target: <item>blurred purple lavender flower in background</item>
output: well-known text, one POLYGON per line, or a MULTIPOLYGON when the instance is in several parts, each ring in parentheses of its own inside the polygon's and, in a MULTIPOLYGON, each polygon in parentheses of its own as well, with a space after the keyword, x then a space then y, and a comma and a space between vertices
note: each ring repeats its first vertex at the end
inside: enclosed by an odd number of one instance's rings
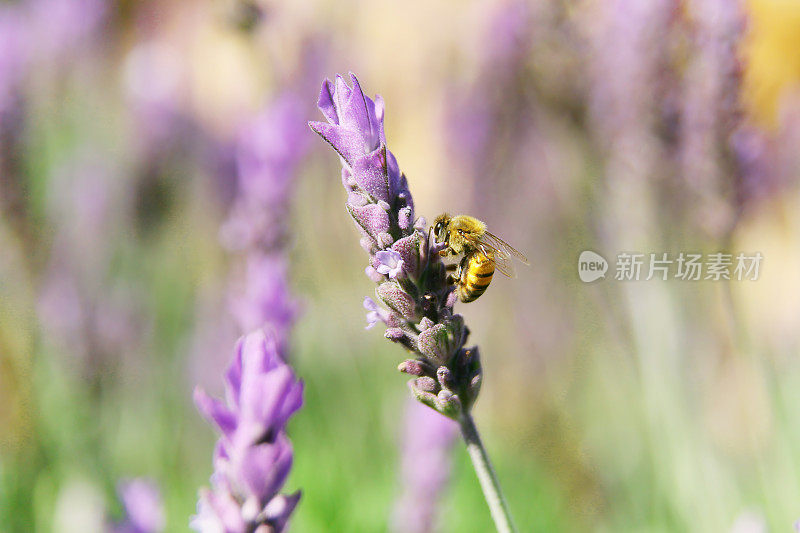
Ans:
POLYGON ((65 57, 88 49, 100 35, 110 11, 110 4, 105 0, 31 0, 27 5, 32 28, 35 33, 35 41, 38 53, 57 64, 65 57))
POLYGON ((234 147, 236 186, 230 212, 220 232, 223 245, 244 260, 232 271, 228 285, 227 306, 239 332, 257 331, 239 341, 236 358, 227 373, 226 388, 227 408, 198 389, 194 396, 198 407, 223 433, 214 455, 215 468, 211 490, 202 492, 192 527, 202 532, 223 531, 228 532, 251 531, 264 525, 271 531, 282 532, 300 497, 300 492, 287 496, 278 493, 288 475, 292 462, 292 451, 285 430, 286 420, 302 405, 302 384, 295 382, 294 374, 284 362, 289 356, 288 342, 292 326, 299 312, 299 306, 289 290, 288 248, 291 201, 299 166, 308 152, 309 143, 304 125, 305 107, 295 94, 287 91, 272 101, 263 112, 240 128, 234 147))
POLYGON ((24 23, 24 15, 19 5, 13 4, 3 4, 0 8, 0 117, 5 118, 5 114, 15 105, 18 97, 19 87, 24 77, 27 63, 29 58, 29 40, 26 34, 26 27, 24 23))
POLYGON ((381 319, 386 325, 385 337, 401 344, 417 356, 400 365, 400 371, 416 376, 409 384, 417 399, 449 417, 457 419, 468 411, 477 397, 481 380, 481 372, 477 348, 464 348, 468 333, 463 318, 452 311, 456 298, 436 249, 422 230, 426 222, 414 218, 413 199, 393 154, 387 150, 383 125, 384 105, 380 96, 373 100, 365 96, 355 76, 351 75, 352 88, 338 75, 334 83, 326 79, 321 91, 318 105, 328 122, 309 122, 310 127, 331 145, 339 155, 342 165, 342 182, 348 194, 346 206, 361 234, 361 246, 371 257, 366 273, 377 284, 376 295, 389 309, 380 309, 371 299, 365 300, 370 325, 381 319))
POLYGON ((257 117, 241 129, 236 145, 235 154, 237 178, 237 192, 228 218, 221 231, 222 241, 230 250, 244 252, 246 265, 244 274, 232 276, 228 306, 243 333, 263 326, 275 333, 281 355, 286 358, 288 336, 299 311, 299 306, 288 290, 288 274, 287 251, 291 200, 298 168, 308 152, 309 143, 303 129, 304 108, 301 101, 292 93, 287 92, 277 98, 257 117))
POLYGON ((797 147, 800 142, 800 97, 791 94, 782 102, 778 112, 778 121, 780 125, 775 132, 767 132, 750 124, 741 125, 732 135, 730 140, 731 150, 737 166, 739 180, 736 184, 737 203, 740 210, 745 211, 759 204, 759 201, 793 185, 797 182, 797 168, 800 168, 797 147))
POLYGON ((151 479, 138 479, 124 480, 118 484, 118 494, 125 510, 125 518, 120 522, 112 526, 113 533, 159 533, 165 530, 166 522, 161 494, 157 486, 151 479))
MULTIPOLYGON (((517 136, 526 128, 530 118, 528 106, 520 105, 524 96, 518 88, 529 56, 532 43, 532 6, 523 0, 512 0, 493 7, 483 28, 476 75, 470 86, 455 85, 448 90, 443 123, 447 132, 447 148, 453 155, 454 164, 458 166, 459 175, 465 175, 472 190, 472 203, 478 206, 491 202, 499 187, 494 181, 485 179, 488 174, 495 175, 509 155, 501 149, 511 139, 504 133, 513 131, 517 136)), ((463 179, 458 186, 464 187, 463 179)))
MULTIPOLYGON (((685 182, 691 192, 691 201, 700 204, 692 211, 701 217, 698 222, 716 234, 725 234, 735 221, 734 216, 736 180, 729 177, 738 175, 737 160, 730 154, 737 149, 737 132, 743 129, 743 113, 740 102, 742 70, 738 47, 744 34, 745 16, 743 3, 729 0, 695 0, 687 3, 688 12, 687 31, 691 39, 694 51, 684 72, 679 147, 679 166, 685 182)), ((749 134, 743 132, 738 139, 749 134)))
POLYGON ((195 401, 199 410, 222 433, 214 453, 214 473, 211 478, 211 489, 202 489, 197 512, 191 523, 193 529, 203 532, 243 533, 259 530, 263 525, 267 531, 282 532, 300 497, 299 492, 287 496, 279 493, 289 473, 292 463, 292 448, 284 430, 289 417, 302 406, 303 384, 297 381, 291 368, 283 362, 275 340, 260 330, 243 337, 237 344, 234 359, 227 372, 225 388, 226 402, 211 398, 201 388, 195 390, 195 401))
POLYGON ((200 135, 194 120, 183 107, 185 98, 187 73, 178 51, 166 44, 153 41, 143 41, 133 47, 125 59, 123 72, 125 96, 133 117, 135 132, 134 141, 141 153, 141 158, 146 161, 162 159, 165 153, 174 152, 184 152, 192 148, 197 149, 196 145, 200 135))
POLYGON ((28 244, 30 237, 28 228, 25 184, 21 176, 20 162, 24 132, 24 85, 27 77, 30 52, 30 42, 21 5, 10 5, 2 4, 0 8, 0 210, 15 227, 16 231, 23 236, 22 242, 28 244))
POLYGON ((298 305, 288 287, 288 264, 286 258, 278 253, 271 254, 254 252, 247 258, 246 271, 242 279, 241 287, 236 291, 237 297, 233 297, 230 302, 231 312, 242 330, 252 330, 266 326, 274 331, 279 340, 282 354, 285 354, 285 348, 291 328, 298 313, 298 305))
POLYGON ((440 496, 450 477, 450 452, 458 431, 458 425, 451 420, 436 413, 416 402, 409 401, 406 406, 403 440, 401 473, 402 493, 396 503, 392 514, 391 531, 410 533, 427 533, 435 530, 436 512, 440 496))
MULTIPOLYGON (((619 193, 619 204, 610 211, 621 213, 622 204, 630 207, 632 197, 649 198, 660 181, 679 176, 675 193, 679 200, 670 208, 685 211, 690 224, 715 238, 729 235, 737 221, 739 213, 758 188, 751 184, 767 181, 769 170, 765 155, 769 137, 745 119, 741 101, 743 67, 739 48, 743 41, 746 24, 745 3, 714 0, 693 0, 684 4, 685 9, 670 1, 644 3, 620 1, 599 6, 599 13, 589 25, 595 60, 589 73, 591 132, 605 159, 606 176, 613 197, 619 193)), ((617 221, 620 233, 629 234, 633 228, 640 228, 639 235, 654 234, 653 221, 644 220, 644 215, 653 209, 641 201, 629 214, 640 220, 617 221)))
POLYGON ((674 90, 671 76, 664 76, 669 70, 668 42, 676 19, 676 4, 670 0, 657 0, 653 2, 638 2, 634 0, 617 0, 597 5, 589 27, 593 61, 588 72, 589 134, 604 162, 604 176, 607 192, 604 199, 608 207, 605 232, 618 240, 608 246, 638 246, 645 237, 659 234, 649 214, 653 213, 651 188, 658 178, 663 178, 671 167, 663 146, 659 128, 664 112, 662 102, 671 103, 670 96, 674 90))
POLYGON ((235 155, 237 179, 237 200, 222 231, 223 242, 230 250, 247 250, 252 248, 269 249, 283 245, 287 238, 287 216, 290 204, 289 199, 293 191, 297 169, 307 154, 310 143, 304 131, 298 124, 303 124, 302 117, 305 110, 301 100, 293 93, 288 92, 279 96, 260 114, 241 128, 236 142, 235 155))
POLYGON ((137 309, 139 300, 133 287, 110 286, 109 266, 115 250, 115 244, 127 225, 131 207, 127 204, 122 181, 109 163, 86 150, 61 167, 52 177, 48 202, 48 222, 55 232, 39 290, 38 315, 45 338, 68 360, 72 357, 70 367, 92 378, 99 378, 108 364, 121 355, 135 349, 142 325, 137 309))
MULTIPOLYGON (((222 165, 218 174, 227 215, 219 231, 219 239, 231 258, 228 280, 224 287, 217 290, 209 289, 199 310, 192 350, 192 365, 197 381, 209 386, 222 366, 218 358, 220 350, 213 347, 229 345, 239 336, 263 327, 275 337, 281 357, 289 357, 288 343, 292 325, 300 313, 300 305, 289 289, 290 273, 288 254, 291 241, 289 227, 294 189, 303 163, 308 153, 310 143, 304 123, 308 107, 296 95, 298 85, 302 86, 304 79, 301 71, 294 83, 284 82, 288 88, 271 99, 260 113, 238 125, 233 139, 215 146, 222 165), (220 317, 219 307, 226 307, 228 312, 220 317)), ((308 64, 316 64, 319 55, 309 50, 308 64)), ((158 116, 158 109, 175 106, 147 106, 158 116)), ((170 114, 163 119, 168 123, 170 114)))
MULTIPOLYGON (((582 69, 585 44, 575 27, 575 14, 562 2, 531 3, 524 0, 510 0, 483 7, 476 54, 463 58, 475 66, 459 77, 442 95, 444 137, 448 151, 447 168, 442 177, 449 182, 445 188, 460 194, 447 196, 455 210, 471 213, 501 229, 504 237, 524 250, 545 250, 556 255, 573 253, 563 238, 563 228, 571 215, 567 207, 578 201, 573 180, 584 147, 580 128, 584 112, 585 75, 582 69)), ((513 292, 497 286, 495 294, 505 307, 513 306, 512 321, 518 332, 519 345, 510 350, 531 354, 522 364, 531 368, 529 372, 502 376, 506 382, 517 380, 532 395, 537 388, 529 383, 548 379, 546 366, 553 365, 575 337, 571 327, 573 309, 568 308, 559 273, 544 261, 536 269, 525 271, 524 282, 513 284, 513 292)), ((504 315, 484 309, 486 325, 508 323, 504 315)))

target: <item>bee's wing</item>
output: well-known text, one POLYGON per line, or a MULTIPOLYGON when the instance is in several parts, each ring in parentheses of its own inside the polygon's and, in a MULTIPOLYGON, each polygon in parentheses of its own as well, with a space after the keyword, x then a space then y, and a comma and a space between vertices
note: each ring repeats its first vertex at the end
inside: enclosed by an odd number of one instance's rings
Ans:
POLYGON ((495 235, 487 231, 480 237, 480 242, 489 246, 496 251, 501 252, 507 257, 516 259, 526 265, 530 264, 527 258, 523 254, 507 243, 495 235))
POLYGON ((495 248, 491 245, 481 241, 478 245, 484 255, 491 258, 495 266, 496 270, 500 272, 508 277, 512 278, 516 277, 515 269, 511 260, 507 253, 503 250, 495 248))

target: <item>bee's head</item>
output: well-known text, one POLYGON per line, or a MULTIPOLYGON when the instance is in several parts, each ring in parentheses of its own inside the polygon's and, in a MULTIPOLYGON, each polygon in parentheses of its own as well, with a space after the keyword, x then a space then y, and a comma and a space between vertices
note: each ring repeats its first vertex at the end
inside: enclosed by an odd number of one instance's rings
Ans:
POLYGON ((449 214, 445 213, 436 217, 435 221, 434 219, 433 231, 436 242, 444 242, 447 231, 447 228, 450 222, 451 218, 449 214))

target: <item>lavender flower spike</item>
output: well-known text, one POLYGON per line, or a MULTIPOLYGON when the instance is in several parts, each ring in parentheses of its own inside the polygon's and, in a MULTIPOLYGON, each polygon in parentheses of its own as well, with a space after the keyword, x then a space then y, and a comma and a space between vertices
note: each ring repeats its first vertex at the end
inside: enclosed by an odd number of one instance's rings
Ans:
POLYGON ((192 519, 191 528, 204 533, 242 533, 262 530, 279 533, 284 530, 290 516, 300 497, 300 492, 290 495, 279 494, 292 465, 292 449, 285 432, 285 426, 289 417, 301 407, 303 386, 296 378, 292 370, 280 357, 275 340, 267 337, 261 329, 240 339, 236 346, 235 357, 226 374, 226 403, 213 399, 200 389, 195 390, 195 402, 203 415, 217 426, 222 435, 214 452, 214 473, 211 479, 211 488, 201 491, 197 515, 192 519))
POLYGON ((405 176, 401 173, 394 155, 387 149, 383 123, 384 105, 380 96, 373 100, 365 96, 356 78, 351 73, 352 89, 340 75, 334 83, 326 79, 321 91, 318 105, 328 122, 309 122, 310 127, 327 141, 339 155, 342 163, 342 180, 347 193, 347 208, 361 234, 361 244, 370 257, 367 275, 377 283, 376 296, 389 308, 380 310, 368 299, 368 324, 385 321, 387 338, 406 347, 415 357, 400 365, 400 371, 416 376, 409 383, 417 399, 449 417, 457 419, 470 408, 477 396, 481 380, 481 371, 477 348, 464 348, 468 333, 462 317, 453 313, 454 287, 448 283, 445 268, 423 228, 425 224, 420 218, 415 221, 413 200, 405 176))
POLYGON ((377 284, 376 295, 388 309, 380 309, 370 300, 365 301, 369 325, 382 321, 386 323, 385 337, 404 346, 414 357, 400 364, 399 370, 415 377, 408 384, 418 400, 458 422, 498 530, 506 533, 514 529, 497 481, 470 414, 481 385, 482 374, 477 347, 465 347, 468 335, 463 317, 452 312, 457 298, 438 253, 442 248, 431 241, 423 219, 415 219, 413 201, 405 176, 401 173, 394 155, 387 149, 384 128, 384 104, 381 98, 370 99, 363 92, 356 78, 351 74, 352 87, 339 75, 334 82, 325 80, 317 104, 328 122, 310 122, 309 126, 334 148, 340 157, 342 168, 342 181, 347 193, 347 208, 361 235, 361 246, 370 255, 366 275, 377 284))

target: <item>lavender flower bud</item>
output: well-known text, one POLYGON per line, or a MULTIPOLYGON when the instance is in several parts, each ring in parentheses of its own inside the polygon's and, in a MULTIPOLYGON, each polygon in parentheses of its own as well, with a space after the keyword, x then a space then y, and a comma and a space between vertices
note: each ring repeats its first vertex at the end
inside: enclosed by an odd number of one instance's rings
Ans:
POLYGON ((422 364, 416 360, 410 359, 403 362, 398 366, 398 370, 404 373, 417 376, 422 376, 424 371, 422 364))
POLYGON ((398 217, 398 224, 401 229, 405 230, 409 229, 413 221, 413 210, 409 207, 404 207, 399 210, 398 217))
POLYGON ((419 390, 427 392, 435 392, 437 389, 437 385, 436 381, 432 378, 427 376, 416 378, 414 387, 419 390))
POLYGON ((403 266, 405 273, 411 277, 416 279, 419 275, 420 257, 420 238, 419 234, 415 233, 397 241, 392 244, 392 250, 398 254, 403 266))
POLYGON ((419 323, 419 327, 421 331, 427 330, 428 329, 434 326, 435 324, 432 320, 427 317, 423 317, 420 321, 419 323))
POLYGON ((419 387, 417 380, 410 380, 408 383, 410 389, 415 398, 420 402, 436 410, 441 412, 438 404, 436 395, 419 387))
POLYGON ((365 268, 365 273, 372 281, 376 283, 380 283, 385 280, 385 276, 380 273, 374 267, 370 265, 365 268))
POLYGON ((387 205, 390 198, 389 193, 389 184, 386 176, 383 172, 385 161, 385 154, 382 152, 373 152, 367 156, 357 159, 353 166, 353 175, 356 183, 359 188, 367 193, 376 201, 383 202, 387 205))
POLYGON ((446 364, 453 353, 462 346, 465 340, 463 319, 460 315, 456 315, 442 323, 436 324, 420 333, 418 341, 420 352, 427 357, 442 364, 446 364))
POLYGON ((442 366, 437 369, 437 380, 439 384, 442 389, 450 390, 454 387, 454 383, 452 374, 447 367, 442 366))
POLYGON ((396 311, 408 320, 414 320, 417 314, 416 306, 415 300, 401 288, 399 284, 394 282, 385 282, 378 286, 376 293, 381 300, 392 309, 396 311))
POLYGON ((453 391, 442 389, 437 395, 437 410, 452 418, 457 418, 461 411, 462 407, 459 397, 452 392, 453 391))
POLYGON ((378 242, 378 236, 382 233, 387 233, 390 227, 390 221, 387 212, 375 204, 369 204, 360 207, 352 206, 348 206, 348 210, 353 218, 365 235, 370 237, 378 242))
POLYGON ((385 338, 395 341, 400 341, 406 337, 406 333, 402 329, 398 327, 388 327, 385 332, 385 338))
POLYGON ((384 249, 390 246, 394 241, 394 237, 386 231, 379 233, 377 238, 378 244, 380 248, 384 249))

